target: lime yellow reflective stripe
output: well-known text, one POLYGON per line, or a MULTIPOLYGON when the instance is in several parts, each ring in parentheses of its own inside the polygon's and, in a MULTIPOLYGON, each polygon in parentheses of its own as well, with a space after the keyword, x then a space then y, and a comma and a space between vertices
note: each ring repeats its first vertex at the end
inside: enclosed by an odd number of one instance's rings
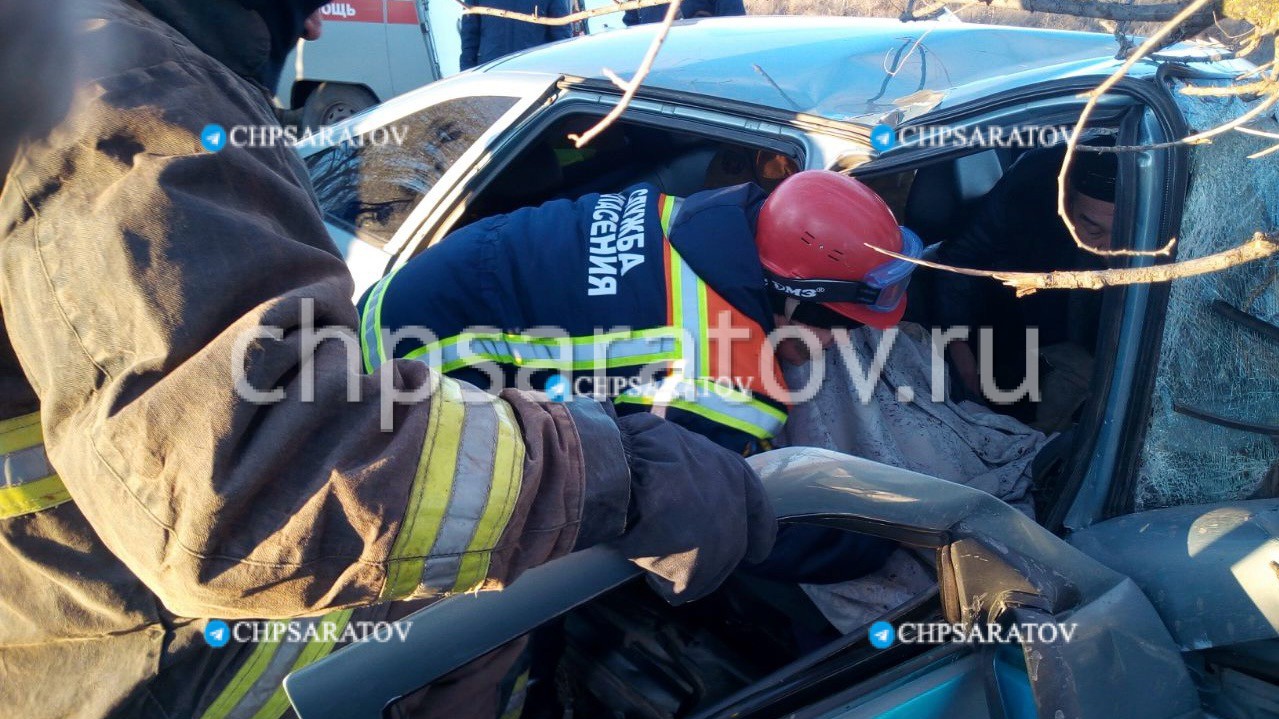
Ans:
POLYGON ((557 338, 540 337, 516 333, 465 333, 418 348, 406 354, 404 358, 424 361, 444 373, 485 362, 544 369, 583 370, 638 366, 677 358, 679 332, 675 328, 659 327, 644 330, 622 331, 585 336, 557 338))
POLYGON ((455 592, 469 591, 482 583, 487 577, 490 569, 492 552, 509 522, 518 498, 523 471, 524 447, 512 409, 505 402, 494 402, 494 408, 497 413, 497 436, 492 484, 484 512, 479 521, 466 554, 462 559, 454 588, 455 592))
MULTIPOLYGON (((319 620, 317 638, 309 642, 290 669, 290 673, 301 669, 330 654, 350 620, 353 610, 347 609, 327 614, 319 620)), ((279 719, 291 706, 281 683, 264 705, 253 715, 252 719, 279 719)))
POLYGON ((0 454, 6 454, 36 446, 43 442, 39 411, 30 414, 6 420, 0 422, 0 454))
MULTIPOLYGON (((224 719, 232 714, 267 668, 279 648, 279 642, 262 641, 258 643, 250 655, 235 673, 228 684, 201 717, 201 719, 224 719)), ((270 622, 271 627, 283 627, 285 622, 270 622)))
POLYGON ((37 412, 0 422, 0 519, 8 519, 52 508, 71 500, 70 495, 62 481, 55 473, 45 453, 39 416, 37 412))
MULTIPOLYGON (((698 322, 694 336, 699 339, 700 345, 698 356, 700 364, 695 369, 694 377, 702 377, 708 374, 711 364, 709 325, 709 305, 707 297, 707 284, 699 278, 697 282, 698 298, 697 316, 698 322)), ((689 331, 695 331, 690 326, 689 331)))
POLYGON ((57 475, 53 475, 17 486, 0 488, 0 519, 7 519, 55 507, 70 500, 70 495, 62 481, 57 475))
POLYGON ((671 221, 675 213, 676 208, 680 199, 669 195, 661 195, 660 222, 661 228, 664 235, 669 235, 671 221))
POLYGON ((267 623, 267 636, 275 637, 275 641, 260 641, 208 709, 201 715, 201 719, 279 719, 290 707, 281 682, 287 674, 308 665, 330 653, 349 622, 353 610, 346 609, 329 613, 318 619, 295 620, 291 623, 301 625, 301 635, 313 637, 303 645, 282 642, 288 635, 289 622, 273 621, 267 623))
POLYGON ((712 392, 730 402, 748 404, 753 410, 770 416, 782 425, 788 420, 787 412, 756 398, 749 393, 741 391, 733 387, 724 385, 712 380, 699 378, 694 382, 706 392, 712 392))
POLYGON ((384 296, 399 269, 399 267, 374 285, 370 291, 360 318, 361 326, 360 336, 366 373, 371 373, 387 359, 382 329, 381 314, 384 296))
POLYGON ((447 377, 434 375, 432 380, 438 383, 432 396, 430 413, 422 451, 403 522, 388 560, 388 575, 381 596, 387 600, 411 596, 421 582, 427 554, 436 541, 452 491, 466 409, 462 402, 462 393, 459 383, 447 377))
MULTIPOLYGON (((674 408, 704 417, 717 423, 737 430, 759 439, 770 439, 780 427, 773 429, 760 426, 726 413, 710 408, 706 402, 693 401, 678 397, 673 397, 660 403, 661 405, 674 408)), ((614 399, 615 403, 651 406, 657 403, 654 397, 640 394, 621 394, 614 399)))

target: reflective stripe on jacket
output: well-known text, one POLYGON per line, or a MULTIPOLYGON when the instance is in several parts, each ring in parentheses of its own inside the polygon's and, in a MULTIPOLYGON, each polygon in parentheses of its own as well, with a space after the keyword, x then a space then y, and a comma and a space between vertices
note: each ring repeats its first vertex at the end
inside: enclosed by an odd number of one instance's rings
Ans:
POLYGON ((623 192, 558 201, 477 222, 454 233, 371 288, 361 306, 361 340, 367 369, 377 368, 389 355, 417 359, 485 388, 501 381, 540 388, 552 374, 564 374, 575 389, 614 397, 620 408, 653 409, 737 451, 774 436, 785 423, 785 386, 765 336, 772 323, 754 244, 752 211, 764 195, 753 185, 701 193, 683 200, 661 194, 654 186, 638 185, 623 192), (598 382, 593 373, 625 382, 598 382))
POLYGON ((0 521, 57 506, 70 500, 70 495, 50 464, 44 447, 40 424, 40 417, 38 412, 0 422, 0 504, 0 521))
MULTIPOLYGON (((203 48, 247 55, 265 49, 209 22, 174 29, 125 0, 82 0, 74 4, 79 31, 72 63, 87 70, 70 115, 46 140, 23 148, 0 194, 0 304, 4 311, 0 353, 0 451, 4 470, 0 498, 0 715, 39 719, 280 716, 280 673, 329 651, 325 643, 233 644, 213 649, 200 635, 209 618, 340 622, 344 612, 371 620, 424 602, 455 591, 501 586, 528 568, 565 554, 573 548, 587 506, 581 437, 567 408, 517 394, 466 398, 462 385, 412 361, 389 362, 372 375, 347 371, 359 348, 351 278, 325 230, 303 163, 289 146, 202 148, 204 125, 264 126, 276 123, 267 92, 229 69, 228 62, 257 67, 265 57, 211 57, 203 48), (310 320, 330 337, 311 348, 306 340, 310 320), (187 33, 217 35, 204 45, 189 40, 187 33)), ((217 15, 249 39, 265 36, 252 11, 236 0, 145 0, 146 7, 169 4, 176 19, 217 15)))

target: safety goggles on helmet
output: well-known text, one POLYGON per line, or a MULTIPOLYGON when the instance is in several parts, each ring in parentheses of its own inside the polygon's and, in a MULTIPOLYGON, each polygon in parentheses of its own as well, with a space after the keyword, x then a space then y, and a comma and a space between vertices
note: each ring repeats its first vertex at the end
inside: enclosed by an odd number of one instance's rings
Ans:
MULTIPOLYGON (((774 292, 805 302, 818 303, 854 303, 864 305, 875 311, 888 312, 896 308, 906 292, 915 264, 902 259, 884 256, 886 261, 875 267, 861 280, 799 279, 784 277, 765 269, 766 287, 774 292)), ((922 241, 914 232, 905 227, 901 227, 902 247, 900 254, 913 258, 919 258, 924 250, 922 241)))

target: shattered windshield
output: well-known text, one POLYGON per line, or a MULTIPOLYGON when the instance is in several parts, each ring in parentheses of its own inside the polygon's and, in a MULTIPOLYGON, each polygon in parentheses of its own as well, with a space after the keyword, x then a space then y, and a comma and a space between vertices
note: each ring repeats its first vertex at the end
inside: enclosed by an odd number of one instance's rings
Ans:
MULTIPOLYGON (((1134 500, 1137 511, 1168 506, 1279 496, 1279 260, 1273 257, 1212 274, 1177 280, 1171 286, 1150 420, 1134 500)), ((1259 231, 1279 227, 1279 165, 1271 156, 1248 160, 1247 156, 1267 148, 1274 141, 1235 133, 1226 133, 1191 151, 1191 184, 1185 207, 1178 253, 1181 258, 1198 257, 1239 245, 1259 231)), ((1177 95, 1191 127, 1207 129, 1239 115, 1244 111, 1239 100, 1192 99, 1177 95)))

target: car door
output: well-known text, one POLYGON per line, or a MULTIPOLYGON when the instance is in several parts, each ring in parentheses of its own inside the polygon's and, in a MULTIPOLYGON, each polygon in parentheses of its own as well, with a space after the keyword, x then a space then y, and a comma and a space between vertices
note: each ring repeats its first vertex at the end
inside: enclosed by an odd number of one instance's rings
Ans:
POLYGON ((554 86, 554 78, 534 76, 469 75, 435 83, 340 124, 299 148, 308 169, 328 228, 355 278, 357 298, 385 272, 393 256, 404 241, 404 230, 420 223, 466 174, 484 163, 489 148, 511 127, 532 112, 554 86))
MULTIPOLYGON (((1224 717, 1268 715, 1279 706, 1279 585, 1279 349, 1279 265, 1273 257, 1205 275, 1183 278, 1151 290, 1149 306, 1132 318, 1136 358, 1132 397, 1109 440, 1124 448, 1110 486, 1082 494, 1068 521, 1076 527, 1069 542, 1105 564, 1131 577, 1147 594, 1192 666, 1208 708, 1224 717)), ((1273 163, 1255 155, 1268 149, 1272 139, 1232 132, 1190 152, 1191 185, 1184 198, 1177 257, 1199 257, 1239 245, 1260 231, 1273 233, 1279 222, 1279 179, 1273 163)), ((1254 105, 1241 99, 1204 98, 1179 92, 1189 85, 1224 85, 1222 79, 1198 73, 1171 78, 1175 96, 1190 125, 1203 130, 1240 116, 1254 105)))

